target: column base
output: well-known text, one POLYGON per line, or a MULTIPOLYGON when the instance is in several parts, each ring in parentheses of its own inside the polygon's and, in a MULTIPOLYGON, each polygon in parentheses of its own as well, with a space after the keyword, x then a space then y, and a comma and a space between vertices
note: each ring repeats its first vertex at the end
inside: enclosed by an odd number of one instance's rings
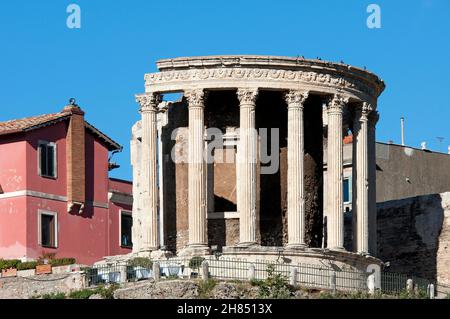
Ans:
POLYGON ((166 259, 173 256, 173 253, 169 251, 165 250, 156 250, 151 252, 150 257, 152 259, 166 259))
POLYGON ((346 252, 346 249, 343 247, 327 247, 328 250, 340 252, 346 252))
POLYGON ((196 244, 194 245, 190 245, 182 249, 177 255, 182 257, 201 256, 211 255, 211 248, 206 245, 196 244))
POLYGON ((139 257, 149 257, 150 259, 151 254, 153 251, 157 251, 159 249, 156 247, 151 247, 147 248, 142 248, 138 251, 135 254, 139 257))
POLYGON ((260 245, 256 242, 241 242, 237 244, 236 243, 235 247, 242 248, 253 248, 258 246, 260 245))
POLYGON ((287 250, 305 250, 309 247, 305 244, 287 244, 285 248, 287 250))

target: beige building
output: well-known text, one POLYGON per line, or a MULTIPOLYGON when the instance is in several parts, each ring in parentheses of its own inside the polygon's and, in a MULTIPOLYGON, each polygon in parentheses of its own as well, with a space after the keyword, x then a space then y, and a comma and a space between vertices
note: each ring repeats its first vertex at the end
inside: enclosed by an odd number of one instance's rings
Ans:
POLYGON ((136 253, 156 255, 164 254, 168 250, 181 255, 211 254, 211 247, 227 256, 243 258, 277 258, 281 253, 297 261, 317 262, 327 259, 359 268, 378 260, 366 257, 376 252, 375 175, 375 127, 378 120, 377 99, 384 89, 384 82, 370 72, 347 65, 307 59, 266 56, 212 56, 159 60, 157 64, 159 72, 145 75, 145 93, 137 96, 142 118, 133 128, 132 161, 134 171, 133 249, 136 253), (355 137, 352 190, 355 221, 353 251, 346 251, 344 247, 344 138, 350 129, 355 137), (180 92, 184 97, 174 102, 163 102, 163 95, 180 92), (324 162, 328 177, 324 180, 324 162))

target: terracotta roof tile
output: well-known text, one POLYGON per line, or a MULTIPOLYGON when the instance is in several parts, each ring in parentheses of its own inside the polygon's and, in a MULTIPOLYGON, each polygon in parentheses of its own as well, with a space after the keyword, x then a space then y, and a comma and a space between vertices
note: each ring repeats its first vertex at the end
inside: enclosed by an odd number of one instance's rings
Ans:
MULTIPOLYGON (((62 112, 49 114, 40 115, 36 116, 13 120, 11 120, 4 122, 0 122, 0 136, 5 135, 30 131, 38 128, 54 124, 58 122, 63 121, 69 118, 72 114, 71 110, 63 111, 62 112)), ((109 150, 114 150, 122 148, 119 144, 97 129, 92 125, 85 121, 85 125, 88 130, 93 134, 103 140, 108 146, 109 150)))
POLYGON ((62 120, 70 116, 71 114, 67 112, 61 112, 59 113, 47 114, 20 119, 12 120, 4 122, 0 122, 0 135, 4 135, 8 134, 21 132, 25 132, 34 128, 42 126, 46 124, 50 124, 55 121, 62 120))

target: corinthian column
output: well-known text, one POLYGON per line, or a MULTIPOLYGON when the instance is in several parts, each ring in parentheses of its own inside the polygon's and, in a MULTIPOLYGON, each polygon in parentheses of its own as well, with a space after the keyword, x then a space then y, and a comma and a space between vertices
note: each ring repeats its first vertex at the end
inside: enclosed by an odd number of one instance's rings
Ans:
POLYGON ((142 233, 141 243, 136 243, 139 248, 139 252, 150 252, 159 249, 159 244, 158 221, 157 216, 158 210, 157 159, 157 118, 156 120, 157 106, 161 100, 159 95, 153 94, 136 95, 136 100, 140 105, 140 109, 142 120, 142 148, 141 171, 141 188, 142 210, 143 212, 141 229, 142 233))
POLYGON ((336 94, 327 106, 328 120, 328 144, 327 167, 327 213, 328 241, 327 245, 329 249, 344 250, 344 231, 343 198, 343 111, 344 107, 348 102, 348 98, 343 97, 342 95, 336 94))
POLYGON ((357 109, 354 123, 356 138, 354 141, 356 149, 356 179, 355 183, 356 189, 356 209, 353 210, 354 226, 354 235, 355 251, 362 254, 367 254, 369 251, 369 186, 368 182, 369 176, 368 129, 368 116, 371 109, 370 104, 364 102, 361 108, 357 109))
POLYGON ((303 107, 304 103, 308 96, 308 92, 294 91, 290 91, 285 97, 288 107, 288 162, 287 185, 287 207, 288 229, 288 248, 301 248, 305 247, 305 210, 304 187, 304 136, 303 107))
POLYGON ((205 94, 202 88, 184 92, 189 105, 189 129, 188 152, 188 214, 189 237, 188 248, 200 251, 205 251, 208 249, 207 242, 207 230, 206 219, 207 215, 206 196, 206 174, 204 156, 204 102, 205 94))
MULTIPOLYGON (((368 207, 369 231, 369 254, 376 257, 378 249, 377 244, 377 220, 376 197, 376 125, 379 119, 379 113, 375 110, 369 114, 368 129, 368 179, 369 203, 368 207)), ((377 107, 373 107, 374 109, 377 107)))
POLYGON ((257 136, 255 128, 255 106, 258 93, 258 89, 238 89, 237 94, 240 104, 240 126, 239 133, 240 137, 238 147, 238 159, 237 163, 238 175, 237 185, 238 197, 238 210, 240 214, 240 241, 239 245, 244 246, 249 246, 257 243, 256 186, 256 164, 257 136))

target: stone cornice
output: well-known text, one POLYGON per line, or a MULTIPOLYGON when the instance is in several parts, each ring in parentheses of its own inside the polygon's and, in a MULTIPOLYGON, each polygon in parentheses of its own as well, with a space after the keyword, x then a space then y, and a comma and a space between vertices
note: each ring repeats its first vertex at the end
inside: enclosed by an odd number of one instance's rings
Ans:
POLYGON ((364 69, 341 63, 336 63, 315 59, 308 59, 297 57, 273 56, 249 55, 221 55, 217 56, 205 56, 183 57, 158 60, 156 64, 160 72, 204 68, 224 68, 228 67, 247 68, 266 68, 275 69, 296 70, 306 68, 326 69, 344 73, 350 73, 357 77, 365 78, 384 89, 384 82, 374 74, 364 69))
POLYGON ((361 100, 375 100, 385 88, 384 82, 371 73, 354 67, 313 60, 301 60, 297 63, 295 59, 286 58, 288 62, 275 63, 269 59, 259 59, 257 63, 247 63, 238 57, 230 57, 231 61, 237 58, 240 62, 233 63, 212 61, 208 59, 202 64, 200 59, 191 58, 166 60, 158 62, 161 72, 157 73, 150 73, 145 75, 147 90, 152 92, 179 91, 190 89, 190 85, 208 88, 232 88, 245 87, 246 82, 252 87, 268 88, 289 90, 295 88, 320 92, 329 93, 334 89, 345 90, 351 92, 361 100), (182 61, 190 61, 184 67, 182 61), (168 63, 174 66, 160 66, 168 63))

